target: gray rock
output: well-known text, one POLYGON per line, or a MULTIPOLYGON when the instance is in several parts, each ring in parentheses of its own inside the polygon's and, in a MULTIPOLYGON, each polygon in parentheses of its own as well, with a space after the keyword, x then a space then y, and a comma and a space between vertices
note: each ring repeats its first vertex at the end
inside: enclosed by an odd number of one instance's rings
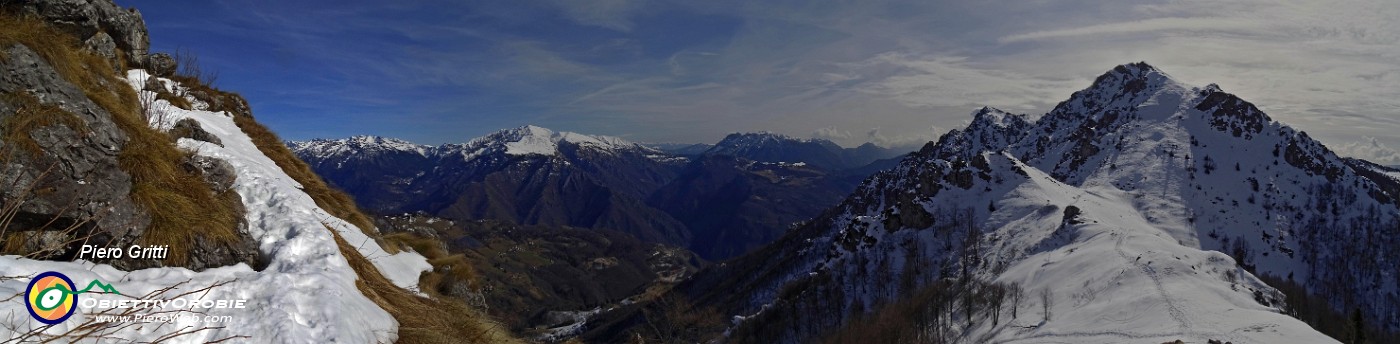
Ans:
POLYGON ((118 53, 116 45, 111 36, 104 32, 98 32, 84 42, 84 47, 102 57, 115 68, 120 68, 118 58, 118 53))
POLYGON ((191 172, 199 172, 210 186, 217 193, 222 193, 231 189, 236 177, 236 173, 231 164, 223 160, 216 158, 194 155, 182 163, 182 167, 191 172))
POLYGON ((144 65, 150 74, 159 77, 169 77, 174 75, 178 67, 178 63, 171 55, 164 53, 156 53, 148 56, 144 65))
POLYGON ((144 82, 142 90, 146 91, 159 92, 166 91, 165 85, 156 76, 151 76, 144 82))
POLYGON ((185 138, 212 143, 222 146, 221 140, 214 135, 206 131, 193 119, 186 118, 179 121, 171 129, 170 134, 178 138, 185 138))
POLYGON ((140 13, 134 9, 124 9, 109 0, 19 0, 0 3, 5 8, 16 12, 36 15, 60 29, 74 35, 79 41, 86 42, 101 31, 107 33, 122 53, 122 57, 129 62, 139 63, 144 61, 149 49, 149 39, 147 29, 140 13))
POLYGON ((201 89, 196 89, 188 91, 190 96, 207 104, 203 110, 212 111, 222 111, 226 112, 231 116, 239 116, 252 117, 251 110, 246 100, 237 94, 213 92, 206 91, 201 89))
MULTIPOLYGON (((0 60, 0 94, 30 94, 47 104, 53 104, 78 118, 86 128, 81 132, 63 125, 56 125, 38 128, 29 132, 29 137, 43 150, 43 154, 36 154, 12 145, 0 151, 0 180, 9 185, 31 185, 44 189, 43 193, 27 192, 22 188, 0 188, 0 202, 26 201, 20 211, 39 217, 67 219, 73 221, 96 218, 95 225, 114 237, 139 236, 150 222, 149 215, 135 206, 128 197, 131 189, 131 177, 119 167, 118 156, 129 137, 112 121, 112 115, 88 99, 81 90, 61 77, 45 60, 32 50, 21 45, 0 48, 8 58, 0 60)), ((19 106, 0 99, 0 122, 16 114, 19 106)))
POLYGON ((241 224, 239 240, 229 245, 222 245, 210 240, 198 240, 191 249, 190 255, 190 261, 185 267, 198 271, 210 268, 234 265, 240 263, 244 263, 256 270, 260 271, 266 267, 267 263, 263 258, 258 248, 257 242, 251 239, 246 233, 246 224, 241 224))
MULTIPOLYGON (((35 259, 61 259, 75 254, 78 241, 110 247, 125 247, 140 242, 151 222, 150 214, 131 202, 132 178, 121 167, 118 157, 131 138, 113 122, 112 115, 89 99, 83 91, 63 78, 37 53, 22 44, 0 48, 6 59, 0 59, 0 95, 12 95, 0 98, 0 123, 20 113, 21 106, 29 106, 17 94, 27 95, 47 106, 54 106, 75 117, 82 125, 72 129, 66 123, 30 129, 27 136, 41 149, 36 153, 10 142, 0 142, 0 186, 0 204, 23 202, 6 232, 26 235, 26 239, 18 244, 23 253, 35 253, 35 259)), ((196 240, 190 248, 189 261, 184 267, 196 270, 245 263, 259 269, 265 266, 255 241, 247 233, 246 223, 240 223, 237 237, 232 241, 196 240)), ((240 197, 231 190, 236 173, 230 164, 221 160, 195 156, 184 163, 185 168, 199 171, 211 188, 225 197, 240 197)), ((119 269, 130 270, 167 265, 163 260, 116 259, 102 262, 119 269)), ((123 83, 105 87, 126 87, 123 83)))

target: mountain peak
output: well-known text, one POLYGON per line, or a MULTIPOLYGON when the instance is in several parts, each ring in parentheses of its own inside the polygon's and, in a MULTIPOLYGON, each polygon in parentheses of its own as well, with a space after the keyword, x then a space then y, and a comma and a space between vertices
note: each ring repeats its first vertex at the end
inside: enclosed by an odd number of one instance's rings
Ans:
POLYGON ((1009 126, 1015 126, 1026 122, 1025 115, 1020 115, 1012 114, 993 107, 985 106, 972 113, 973 118, 971 127, 991 126, 1001 128, 1005 128, 1009 126))
POLYGON ((474 140, 467 145, 488 145, 499 144, 504 145, 506 154, 515 155, 555 155, 558 151, 558 145, 562 142, 604 150, 629 149, 639 149, 651 151, 652 149, 616 137, 597 135, 590 135, 561 131, 557 131, 534 125, 527 125, 516 128, 506 129, 474 140))
POLYGON ((405 140, 369 135, 358 135, 347 138, 339 139, 329 139, 319 138, 306 141, 289 141, 285 144, 294 151, 301 151, 320 156, 337 156, 351 154, 358 154, 388 152, 404 152, 422 155, 426 154, 427 146, 416 144, 405 140))
POLYGON ((1115 70, 1128 71, 1135 71, 1150 72, 1154 71, 1159 72, 1161 71, 1157 68, 1152 66, 1144 61, 1122 64, 1116 67, 1115 66, 1115 70))
POLYGON ((502 131, 515 133, 522 136, 530 136, 549 137, 554 136, 556 132, 550 129, 534 125, 525 125, 520 127, 502 130, 502 131))
POLYGON ((1168 83, 1175 83, 1174 79, 1159 69, 1144 62, 1137 62, 1118 65, 1111 70, 1098 77, 1089 89, 1106 91, 1119 90, 1123 92, 1136 94, 1142 91, 1149 91, 1157 89, 1168 83))

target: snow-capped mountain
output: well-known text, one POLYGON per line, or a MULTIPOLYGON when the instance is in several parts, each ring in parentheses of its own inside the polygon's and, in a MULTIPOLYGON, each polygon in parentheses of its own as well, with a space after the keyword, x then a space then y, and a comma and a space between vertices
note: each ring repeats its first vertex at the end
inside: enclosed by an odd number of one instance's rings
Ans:
POLYGON ((355 196, 366 208, 381 214, 420 212, 456 219, 498 219, 517 223, 617 229, 649 241, 684 244, 687 238, 682 225, 662 212, 645 206, 644 198, 674 176, 675 170, 685 160, 673 158, 654 149, 617 138, 554 131, 534 125, 498 131, 460 144, 446 144, 434 147, 412 144, 400 140, 369 137, 287 143, 290 147, 320 175, 355 196))
POLYGON ((979 109, 968 128, 951 132, 903 160, 898 167, 872 176, 841 204, 764 249, 701 273, 685 290, 735 317, 725 336, 736 342, 803 342, 846 323, 870 309, 932 287, 971 302, 985 296, 951 286, 1018 284, 1025 294, 1045 297, 1008 306, 1022 314, 1015 320, 990 321, 1004 306, 936 309, 929 332, 974 341, 1164 342, 1168 341, 1256 343, 1317 343, 1334 341, 1284 313, 1283 294, 1255 277, 1263 275, 1298 284, 1339 313, 1358 309, 1366 324, 1392 330, 1400 327, 1399 255, 1400 233, 1394 189, 1350 164, 1304 133, 1269 118, 1251 104, 1214 86, 1191 87, 1142 62, 1117 66, 1037 120, 989 108, 979 109))
POLYGON ((853 171, 830 170, 805 163, 815 157, 847 156, 842 161, 873 161, 894 151, 871 145, 845 150, 833 144, 794 139, 773 134, 734 134, 722 144, 727 154, 711 148, 711 153, 689 156, 672 155, 650 147, 615 138, 554 131, 532 125, 492 133, 464 143, 430 147, 393 139, 373 137, 289 142, 289 146, 321 176, 355 196, 364 207, 385 215, 419 211, 455 219, 493 219, 522 224, 562 225, 620 230, 646 240, 684 246, 709 259, 725 259, 776 239, 795 222, 807 219, 837 202, 875 169, 871 167, 853 171), (817 148, 808 151, 784 149, 795 144, 817 148))
POLYGON ((422 156, 426 156, 432 147, 413 143, 397 139, 374 136, 355 136, 350 138, 333 140, 327 139, 317 139, 309 141, 294 141, 288 143, 290 149, 307 154, 323 157, 330 157, 347 158, 353 155, 372 155, 406 153, 422 156))
POLYGON ((500 152, 509 155, 521 156, 534 155, 544 155, 549 156, 561 154, 561 146, 570 146, 607 153, 628 152, 637 152, 655 154, 661 152, 653 148, 614 137, 598 135, 588 135, 569 132, 556 132, 552 130, 532 125, 503 130, 474 139, 467 143, 459 145, 451 144, 438 147, 447 152, 437 152, 440 156, 449 152, 458 152, 468 159, 473 155, 488 154, 500 152))

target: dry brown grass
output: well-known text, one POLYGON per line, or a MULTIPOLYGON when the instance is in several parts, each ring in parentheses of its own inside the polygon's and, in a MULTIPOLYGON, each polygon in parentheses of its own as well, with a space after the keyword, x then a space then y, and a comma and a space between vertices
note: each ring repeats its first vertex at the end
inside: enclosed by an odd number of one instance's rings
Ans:
MULTIPOLYGON (((235 115, 243 115, 251 117, 251 114, 245 112, 241 109, 235 107, 239 104, 246 104, 246 101, 237 93, 221 90, 211 85, 210 80, 202 78, 198 75, 177 74, 170 77, 171 80, 175 81, 188 88, 185 93, 207 103, 210 107, 205 110, 216 112, 225 111, 235 115)), ((206 78, 212 76, 206 74, 206 78)), ((181 65, 182 69, 186 66, 181 65)))
POLYGON ((0 47, 22 44, 37 52, 66 80, 81 89, 89 99, 111 114, 114 122, 127 134, 129 140, 118 157, 120 167, 132 176, 131 200, 153 218, 139 244, 169 244, 171 249, 166 263, 170 265, 186 265, 189 251, 196 240, 212 240, 227 243, 237 240, 236 233, 240 217, 233 202, 238 198, 214 193, 197 172, 187 171, 179 166, 191 153, 179 150, 170 138, 149 126, 140 110, 136 93, 112 72, 113 68, 106 60, 81 48, 74 37, 50 27, 39 19, 0 13, 0 47))
POLYGON ((16 112, 4 120, 0 125, 4 129, 0 135, 0 140, 17 145, 34 156, 39 156, 43 154, 43 150, 33 139, 29 134, 37 129, 55 125, 63 125, 85 136, 87 131, 86 124, 76 116, 56 105, 42 103, 39 99, 26 92, 1 94, 0 99, 17 107, 16 112))
POLYGON ((478 286, 478 276, 476 271, 464 254, 453 254, 445 250, 440 240, 408 233, 395 233, 384 237, 384 241, 393 245, 399 245, 409 248, 426 257, 434 269, 422 276, 420 285, 425 289, 432 289, 439 294, 450 294, 449 288, 460 283, 464 283, 471 286, 478 286))
POLYGON ((400 324, 397 343, 523 343, 510 335, 504 327, 486 320, 487 316, 457 300, 438 295, 433 291, 427 291, 433 298, 421 297, 396 286, 385 278, 370 261, 359 254, 355 247, 346 242, 334 229, 326 227, 334 236, 342 253, 360 278, 356 283, 361 292, 392 315, 400 324))
MULTIPOLYGON (((235 240, 238 217, 234 210, 239 198, 234 193, 214 194, 198 174, 185 171, 178 164, 191 153, 179 150, 167 136, 149 127, 141 112, 136 93, 109 71, 114 70, 105 60, 81 49, 74 38, 49 27, 38 19, 0 14, 0 47, 18 43, 35 50, 67 80, 82 89, 90 99, 113 115, 114 122, 128 134, 129 141, 119 157, 120 166, 133 177, 132 200, 151 215, 152 221, 140 243, 172 245, 168 263, 182 266, 188 259, 188 249, 195 240, 235 240)), ((400 321, 399 343, 517 343, 504 328, 487 320, 487 316, 454 299, 440 296, 435 288, 425 288, 434 298, 420 297, 389 282, 366 258, 331 230, 342 252, 360 277, 357 285, 361 291, 400 321)), ((326 184, 303 162, 296 158, 275 134, 246 115, 234 115, 235 122, 252 139, 259 149, 302 185, 318 205, 333 215, 348 221, 373 237, 379 237, 370 219, 360 212, 350 197, 326 184)), ((409 237, 398 237, 385 249, 394 252, 400 246, 420 248, 436 267, 451 267, 442 272, 425 274, 419 282, 433 287, 453 279, 474 280, 475 275, 463 257, 432 249, 437 244, 409 237)), ((239 95, 210 88, 195 77, 176 78, 186 86, 218 98, 225 106, 244 103, 239 95)), ((59 116, 5 126, 12 128, 34 128, 58 123, 77 129, 82 127, 59 116)), ((186 108, 190 105, 177 97, 167 95, 165 99, 179 107, 186 108)), ((53 110, 47 106, 39 106, 36 111, 53 110)), ((223 111, 232 109, 215 108, 211 111, 223 111)))
POLYGON ((156 94, 155 99, 160 100, 164 100, 170 103, 171 105, 184 110, 193 110, 193 105, 186 98, 178 96, 166 90, 159 90, 156 94))
MULTIPOLYGON (((462 280, 476 286, 476 272, 464 255, 447 252, 438 240, 404 233, 382 236, 375 227, 373 221, 360 210, 350 196, 330 186, 305 163, 295 156, 277 135, 248 115, 234 113, 234 123, 249 137, 262 153, 270 158, 286 173, 303 186, 303 190, 322 208, 334 216, 346 220, 377 241, 387 252, 396 253, 402 248, 411 248, 425 256, 435 269, 420 276, 419 286, 432 298, 421 297, 394 285, 384 277, 370 261, 361 255, 332 228, 326 227, 335 237, 340 249, 360 278, 356 286, 369 298, 392 315, 400 324, 398 343, 524 343, 512 336, 506 328, 489 320, 489 316, 465 304, 462 300, 443 295, 444 288, 462 280)), ((204 85, 196 77, 176 76, 175 80, 192 89, 221 99, 222 104, 238 104, 243 102, 240 96, 204 85)), ((214 108, 209 111, 235 110, 214 108)))

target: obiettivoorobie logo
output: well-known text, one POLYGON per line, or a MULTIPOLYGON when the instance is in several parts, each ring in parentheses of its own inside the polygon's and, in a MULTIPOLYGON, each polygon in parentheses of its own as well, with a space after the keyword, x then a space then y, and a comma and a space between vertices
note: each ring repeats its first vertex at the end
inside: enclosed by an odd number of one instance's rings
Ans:
POLYGON ((60 323, 68 319, 76 311, 78 302, 78 295, 88 291, 95 287, 100 287, 103 292, 112 293, 118 293, 113 287, 100 281, 94 280, 83 290, 76 290, 75 285, 66 275, 58 272, 48 271, 37 275, 32 279, 25 293, 25 301, 30 314, 37 320, 43 323, 51 325, 60 323))

